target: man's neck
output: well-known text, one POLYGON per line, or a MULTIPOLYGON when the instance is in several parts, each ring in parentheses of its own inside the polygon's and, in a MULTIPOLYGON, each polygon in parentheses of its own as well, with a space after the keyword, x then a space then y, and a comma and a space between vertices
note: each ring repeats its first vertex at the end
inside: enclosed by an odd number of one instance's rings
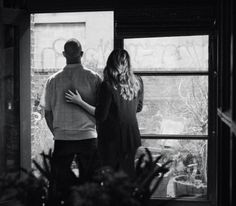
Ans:
POLYGON ((69 64, 81 64, 81 61, 79 60, 66 60, 66 63, 69 64))

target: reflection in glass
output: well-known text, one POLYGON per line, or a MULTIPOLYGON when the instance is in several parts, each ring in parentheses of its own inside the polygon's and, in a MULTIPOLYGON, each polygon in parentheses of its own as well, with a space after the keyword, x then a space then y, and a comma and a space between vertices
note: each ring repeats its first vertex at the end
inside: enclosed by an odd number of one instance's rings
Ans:
POLYGON ((166 77, 160 76, 149 76, 145 77, 142 77, 144 84, 144 104, 142 112, 137 114, 141 134, 159 134, 192 135, 206 135, 208 132, 208 78, 204 76, 170 76, 166 77))
MULTIPOLYGON (((143 139, 142 142, 143 147, 147 147, 152 153, 154 158, 160 155, 164 155, 163 156, 160 163, 164 163, 168 160, 172 160, 170 170, 164 177, 160 185, 154 193, 152 197, 180 197, 189 196, 202 197, 206 197, 207 191, 207 140, 183 140, 161 139, 157 140, 143 139)), ((137 153, 137 157, 142 153, 143 149, 141 148, 137 153)))
POLYGON ((203 71, 208 71, 208 35, 203 36, 191 36, 169 37, 141 38, 131 39, 124 39, 124 45, 125 49, 129 52, 132 62, 132 66, 134 70, 139 71, 203 71))

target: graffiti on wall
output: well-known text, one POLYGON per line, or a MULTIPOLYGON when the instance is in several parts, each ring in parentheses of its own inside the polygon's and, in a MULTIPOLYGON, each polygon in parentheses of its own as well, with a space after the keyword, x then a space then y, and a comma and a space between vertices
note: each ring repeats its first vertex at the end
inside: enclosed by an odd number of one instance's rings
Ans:
POLYGON ((168 38, 146 38, 136 39, 129 39, 125 40, 124 45, 130 54, 133 67, 138 70, 146 69, 151 70, 157 70, 161 71, 166 70, 173 70, 178 69, 183 70, 205 70, 208 66, 208 37, 189 37, 188 39, 181 37, 170 37, 168 38))

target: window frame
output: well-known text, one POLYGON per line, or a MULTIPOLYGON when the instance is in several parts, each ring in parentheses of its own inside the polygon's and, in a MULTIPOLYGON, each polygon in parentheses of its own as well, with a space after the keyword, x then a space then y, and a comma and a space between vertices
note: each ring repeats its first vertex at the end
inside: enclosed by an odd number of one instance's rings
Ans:
MULTIPOLYGON (((217 142, 216 135, 216 121, 215 121, 217 113, 216 106, 217 97, 216 92, 216 61, 216 37, 214 30, 208 30, 202 27, 202 30, 196 30, 185 32, 176 32, 172 30, 161 32, 149 34, 150 33, 136 35, 135 32, 133 34, 129 33, 128 35, 123 34, 117 38, 115 38, 116 42, 117 48, 124 48, 124 39, 137 38, 165 37, 184 36, 207 35, 209 40, 208 43, 208 53, 209 57, 208 64, 208 71, 192 71, 194 72, 184 71, 179 72, 173 71, 135 71, 134 73, 141 76, 204 76, 208 76, 208 135, 160 135, 156 134, 146 135, 141 134, 141 139, 170 139, 174 140, 179 139, 202 140, 207 140, 208 145, 207 164, 207 174, 208 178, 207 187, 207 198, 205 199, 179 198, 172 201, 167 205, 192 205, 198 203, 198 205, 208 205, 215 204, 216 200, 216 182, 217 172, 210 175, 210 171, 216 171, 217 166, 216 149, 217 142), (215 161, 208 161, 213 160, 215 161)), ((170 201, 166 198, 151 198, 151 206, 161 202, 170 201)), ((145 86, 144 89, 145 92, 145 86)))

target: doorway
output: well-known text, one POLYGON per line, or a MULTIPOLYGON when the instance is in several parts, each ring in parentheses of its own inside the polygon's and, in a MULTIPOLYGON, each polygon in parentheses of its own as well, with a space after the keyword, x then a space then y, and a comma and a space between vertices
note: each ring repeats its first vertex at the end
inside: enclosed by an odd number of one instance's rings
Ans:
POLYGON ((42 105, 44 88, 47 78, 64 67, 66 63, 62 54, 64 43, 71 38, 76 38, 81 42, 84 53, 82 60, 83 65, 92 70, 97 71, 102 77, 102 72, 106 62, 106 60, 113 48, 114 34, 114 28, 113 11, 101 11, 97 12, 78 12, 31 14, 31 94, 31 157, 41 163, 41 158, 40 153, 44 151, 45 152, 53 148, 53 137, 46 124, 42 105))

